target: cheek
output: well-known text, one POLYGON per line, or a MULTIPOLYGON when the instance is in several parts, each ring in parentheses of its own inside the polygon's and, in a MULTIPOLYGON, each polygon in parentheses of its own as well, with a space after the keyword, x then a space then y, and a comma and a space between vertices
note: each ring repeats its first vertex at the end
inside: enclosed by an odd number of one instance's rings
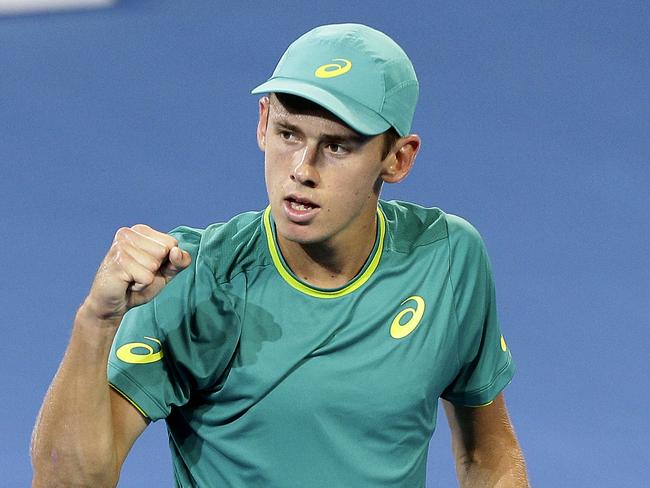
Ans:
POLYGON ((278 179, 277 172, 268 156, 265 156, 264 165, 264 176, 268 195, 271 198, 278 186, 278 179))
POLYGON ((276 147, 276 145, 271 142, 267 142, 267 145, 264 158, 265 164, 265 172, 270 175, 278 175, 284 171, 286 172, 288 168, 287 162, 291 161, 291 153, 285 150, 283 151, 281 147, 276 147))
POLYGON ((363 168, 356 172, 353 185, 355 189, 355 193, 365 198, 366 195, 373 193, 376 186, 377 181, 380 177, 380 168, 373 166, 364 168, 363 168))
POLYGON ((326 190, 331 197, 331 201, 334 206, 344 207, 364 205, 370 199, 376 196, 376 178, 379 176, 369 172, 356 172, 353 174, 347 174, 340 172, 336 177, 329 179, 326 190))
POLYGON ((281 171, 281 168, 279 164, 280 159, 276 153, 272 149, 268 149, 265 153, 264 162, 264 166, 265 178, 270 182, 277 178, 281 171))

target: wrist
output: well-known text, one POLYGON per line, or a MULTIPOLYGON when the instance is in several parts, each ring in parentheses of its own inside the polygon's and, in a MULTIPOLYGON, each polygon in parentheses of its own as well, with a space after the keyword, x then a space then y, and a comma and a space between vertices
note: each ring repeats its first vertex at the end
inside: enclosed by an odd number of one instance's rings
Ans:
POLYGON ((90 303, 84 302, 77 311, 74 322, 69 349, 79 361, 81 357, 87 372, 97 368, 105 373, 106 363, 112 343, 121 322, 121 317, 102 318, 95 313, 90 303))
POLYGON ((84 301, 77 311, 75 322, 80 322, 85 325, 90 325, 101 329, 116 330, 119 326, 124 315, 124 313, 113 313, 109 314, 101 311, 101 309, 89 295, 84 301))

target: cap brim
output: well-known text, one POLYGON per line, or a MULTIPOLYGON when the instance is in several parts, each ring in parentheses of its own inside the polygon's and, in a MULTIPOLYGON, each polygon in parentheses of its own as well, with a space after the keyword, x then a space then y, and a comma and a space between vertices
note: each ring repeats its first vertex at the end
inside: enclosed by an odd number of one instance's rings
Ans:
POLYGON ((376 135, 387 131, 391 126, 386 120, 374 111, 344 95, 333 93, 303 81, 278 77, 273 78, 253 89, 251 94, 268 93, 285 93, 302 97, 311 101, 321 106, 335 115, 356 131, 366 135, 376 135))

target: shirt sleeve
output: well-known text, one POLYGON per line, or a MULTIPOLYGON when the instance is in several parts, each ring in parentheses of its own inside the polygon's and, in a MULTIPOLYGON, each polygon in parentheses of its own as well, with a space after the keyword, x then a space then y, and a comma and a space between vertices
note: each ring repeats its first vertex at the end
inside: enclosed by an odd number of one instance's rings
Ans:
POLYGON ((483 242, 477 231, 469 223, 458 217, 447 215, 450 251, 450 278, 453 290, 458 329, 458 356, 459 370, 457 376, 447 387, 441 396, 452 403, 469 406, 480 406, 490 403, 511 381, 515 371, 510 351, 504 339, 498 322, 494 284, 489 259, 483 242))
POLYGON ((113 342, 108 362, 108 379, 111 386, 128 400, 147 418, 155 420, 167 417, 173 407, 180 407, 188 403, 193 395, 217 385, 227 368, 239 337, 238 332, 239 318, 227 295, 220 293, 213 272, 202 258, 200 248, 201 232, 187 228, 180 228, 169 233, 178 239, 180 247, 192 255, 192 264, 172 279, 152 301, 130 310, 124 317, 113 342))

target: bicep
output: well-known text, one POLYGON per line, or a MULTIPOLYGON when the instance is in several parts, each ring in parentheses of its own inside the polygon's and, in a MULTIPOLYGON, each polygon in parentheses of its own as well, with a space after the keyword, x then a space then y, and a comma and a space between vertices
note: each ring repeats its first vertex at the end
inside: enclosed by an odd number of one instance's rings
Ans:
POLYGON ((142 433, 150 422, 133 404, 118 392, 111 388, 110 393, 114 436, 118 467, 121 467, 135 441, 142 433))

